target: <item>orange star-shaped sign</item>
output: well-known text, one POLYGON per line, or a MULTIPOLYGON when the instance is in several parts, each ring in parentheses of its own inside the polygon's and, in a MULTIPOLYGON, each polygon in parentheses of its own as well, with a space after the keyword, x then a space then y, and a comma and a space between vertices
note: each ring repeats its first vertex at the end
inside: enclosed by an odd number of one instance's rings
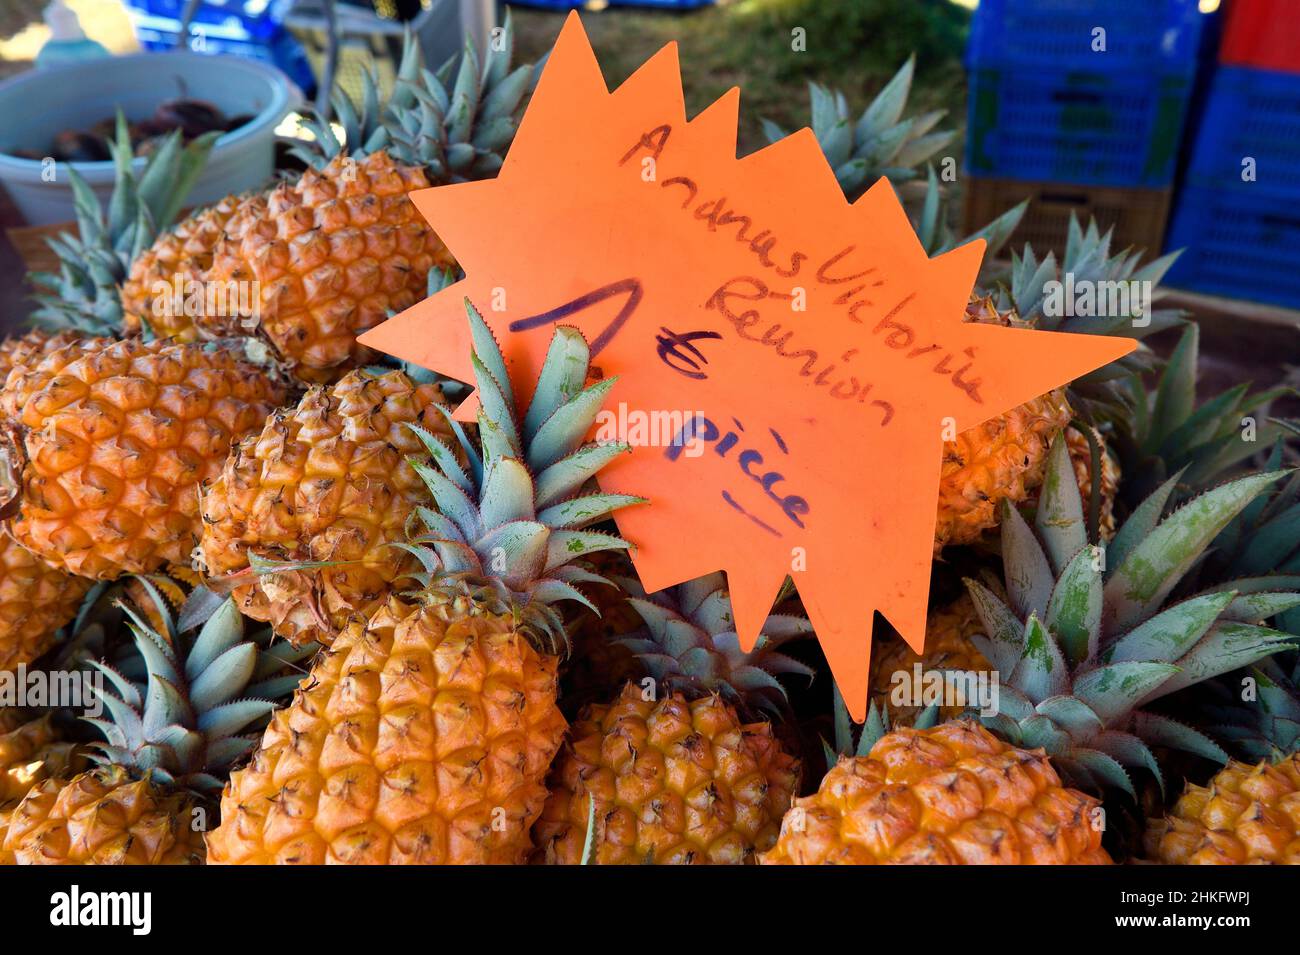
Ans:
MULTIPOLYGON (((619 530, 636 545, 633 562, 651 592, 720 569, 726 570, 741 644, 751 646, 784 578, 792 575, 849 708, 859 720, 865 713, 873 610, 880 610, 915 649, 923 646, 942 441, 1129 352, 1130 339, 1031 331, 961 321, 984 250, 979 241, 929 260, 887 180, 849 205, 809 129, 737 160, 738 90, 687 121, 675 45, 668 45, 611 94, 576 13, 567 20, 498 178, 416 192, 413 201, 457 257, 468 277, 363 335, 363 344, 463 381, 473 381, 465 298, 477 305, 501 343, 518 389, 534 380, 557 322, 582 328, 601 374, 619 376, 606 425, 635 446, 603 475, 603 487, 650 497, 650 505, 620 512, 619 530)), ((457 413, 470 420, 478 404, 471 398, 457 413)))

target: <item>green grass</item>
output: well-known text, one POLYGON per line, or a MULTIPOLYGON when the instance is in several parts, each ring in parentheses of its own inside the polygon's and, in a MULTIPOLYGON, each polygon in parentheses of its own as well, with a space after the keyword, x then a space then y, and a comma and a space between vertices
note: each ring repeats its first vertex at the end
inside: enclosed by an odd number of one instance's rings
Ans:
MULTIPOLYGON (((965 102, 965 81, 960 61, 970 13, 943 0, 724 0, 719 5, 685 13, 619 7, 580 14, 609 83, 616 86, 668 41, 679 42, 688 112, 695 114, 732 86, 741 87, 741 152, 749 152, 765 144, 758 121, 765 117, 790 130, 808 124, 807 82, 815 81, 844 90, 854 108, 861 109, 913 51, 919 59, 911 110, 947 108, 949 126, 961 128, 965 102), (793 29, 803 28, 807 49, 792 51, 793 29)), ((554 43, 566 14, 514 6, 519 52, 523 59, 537 58, 554 43)))

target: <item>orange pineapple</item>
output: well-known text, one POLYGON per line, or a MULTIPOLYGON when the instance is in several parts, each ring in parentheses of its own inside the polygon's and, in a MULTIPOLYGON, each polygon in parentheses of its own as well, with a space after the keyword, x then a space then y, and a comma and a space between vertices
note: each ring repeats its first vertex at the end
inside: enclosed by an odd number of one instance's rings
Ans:
MULTIPOLYGON (((296 184, 281 183, 266 196, 265 217, 252 221, 242 235, 218 242, 207 278, 208 283, 253 282, 258 290, 257 315, 247 317, 301 379, 311 382, 328 382, 341 371, 369 361, 374 355, 356 342, 357 335, 417 301, 424 294, 430 270, 455 266, 448 252, 407 197, 407 193, 431 185, 422 168, 396 163, 386 152, 376 152, 361 159, 338 155, 319 171, 308 169, 296 184)), ((217 334, 227 334, 242 327, 244 316, 202 316, 199 320, 217 334)))
POLYGON ((232 217, 241 206, 243 198, 231 194, 214 205, 200 208, 165 232, 137 258, 121 291, 123 313, 123 331, 128 334, 140 334, 146 327, 158 338, 174 338, 180 341, 193 341, 198 336, 194 320, 171 302, 178 280, 183 294, 186 282, 203 280, 212 263, 214 251, 232 217), (157 294, 161 287, 167 291, 157 294))
MULTIPOLYGON (((70 575, 38 558, 8 535, 7 520, 0 529, 0 672, 12 670, 21 664, 31 663, 52 645, 56 632, 74 618, 81 601, 92 583, 70 575)), ((43 357, 77 341, 80 336, 70 331, 54 333, 34 329, 20 337, 7 339, 0 346, 0 387, 14 368, 27 369, 40 362, 43 357)), ((0 483, 9 500, 9 510, 17 506, 20 475, 13 472, 13 455, 3 460, 3 469, 8 472, 0 483)))
POLYGON ((1229 864, 1260 863, 1300 865, 1300 753, 1294 753, 1274 764, 1266 760, 1254 765, 1232 760, 1204 786, 1189 785, 1168 816, 1150 823, 1146 834, 1148 854, 1155 860, 1167 864, 1229 864))
POLYGON ((1111 864, 1101 844, 1099 801, 1064 786, 1044 752, 1009 746, 975 723, 958 720, 925 730, 903 728, 884 734, 865 756, 843 757, 823 780, 816 795, 797 799, 783 819, 779 841, 760 860, 765 864, 1111 864))
POLYGON ((103 667, 112 687, 101 691, 106 704, 103 718, 93 721, 106 739, 92 746, 94 767, 82 773, 72 766, 47 774, 10 811, 0 850, 21 864, 75 864, 148 865, 199 864, 205 860, 203 828, 214 807, 211 796, 231 764, 252 749, 253 739, 239 735, 249 724, 266 717, 283 691, 283 680, 261 678, 284 664, 279 655, 262 655, 257 638, 245 639, 242 619, 230 599, 217 603, 203 597, 189 616, 195 627, 180 631, 166 610, 163 631, 154 630, 136 620, 129 622, 144 680, 132 683, 115 668, 103 667))
POLYGON ((568 642, 556 601, 585 598, 576 587, 594 576, 574 562, 587 554, 628 545, 614 536, 584 529, 638 498, 582 492, 592 477, 627 446, 582 444, 614 379, 584 387, 590 352, 576 328, 557 328, 529 408, 517 407, 504 359, 481 315, 468 309, 482 399, 478 447, 458 431, 465 467, 447 446, 422 429, 417 431, 432 462, 416 467, 436 507, 417 511, 426 531, 412 542, 426 569, 415 577, 419 589, 346 626, 314 667, 290 706, 277 712, 247 767, 233 773, 222 797, 221 826, 208 836, 209 861, 231 863, 491 863, 524 861, 531 849, 529 830, 546 800, 545 775, 567 728, 557 704, 557 651, 568 642))
POLYGON ((774 842, 781 817, 798 787, 798 762, 784 747, 763 715, 783 715, 789 710, 777 674, 813 675, 810 669, 778 651, 786 641, 811 632, 807 619, 778 615, 770 616, 753 651, 740 651, 723 574, 713 574, 647 598, 626 601, 645 619, 645 630, 610 639, 633 653, 645 679, 627 683, 613 703, 590 706, 573 728, 552 773, 550 797, 533 833, 541 856, 550 863, 575 864, 582 858, 591 800, 594 804, 593 860, 599 864, 679 863, 732 864, 751 862, 774 842))
POLYGON ((258 427, 285 395, 282 386, 231 348, 217 345, 83 339, 50 353, 36 366, 12 371, 0 400, 0 408, 20 425, 10 450, 22 464, 22 503, 8 530, 18 542, 51 565, 82 576, 109 579, 128 573, 148 573, 168 563, 187 564, 199 532, 198 484, 218 473, 232 442, 258 427))
POLYGON ((276 633, 297 645, 315 641, 327 644, 352 614, 369 615, 383 606, 390 594, 415 585, 409 575, 420 567, 413 556, 393 545, 406 539, 406 526, 416 507, 432 501, 428 491, 407 458, 422 447, 410 426, 416 425, 447 438, 452 434, 442 411, 443 394, 436 384, 417 384, 400 371, 382 373, 358 369, 329 388, 313 387, 295 408, 274 413, 259 433, 249 434, 234 449, 221 472, 201 494, 204 521, 199 553, 212 578, 237 583, 234 592, 244 614, 271 623, 276 633), (272 573, 256 574, 249 564, 250 556, 293 565, 272 573))
POLYGON ((227 308, 225 314, 165 315, 153 321, 156 332, 189 338, 257 334, 271 345, 281 362, 306 383, 328 383, 374 356, 356 342, 357 335, 425 296, 430 273, 456 267, 450 254, 407 197, 415 189, 495 175, 513 134, 523 99, 537 76, 533 66, 510 68, 511 28, 507 17, 501 43, 494 43, 481 67, 473 46, 467 46, 456 70, 423 71, 417 44, 407 42, 391 96, 381 105, 376 80, 368 76, 361 101, 340 112, 345 132, 342 142, 324 119, 309 120, 313 143, 296 151, 311 167, 294 183, 284 182, 257 196, 198 212, 136 262, 124 291, 129 332, 159 309, 150 292, 158 280, 197 278, 210 288, 252 291, 257 299, 249 315, 227 308))

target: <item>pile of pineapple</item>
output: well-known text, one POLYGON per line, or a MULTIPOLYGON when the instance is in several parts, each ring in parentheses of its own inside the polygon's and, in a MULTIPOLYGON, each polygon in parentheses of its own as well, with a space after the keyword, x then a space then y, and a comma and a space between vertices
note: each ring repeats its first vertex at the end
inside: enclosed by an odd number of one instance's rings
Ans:
MULTIPOLYGON (((495 174, 537 70, 510 66, 510 44, 430 73, 410 47, 390 98, 337 99, 343 139, 319 122, 306 171, 256 195, 234 196, 171 225, 210 141, 166 142, 136 178, 121 136, 117 190, 106 213, 77 181, 79 234, 58 240, 62 274, 41 276, 40 328, 0 346, 5 477, 0 562, 0 670, 71 671, 96 676, 99 716, 0 708, 0 863, 1107 863, 1119 861, 1300 863, 1300 477, 1291 474, 1300 428, 1265 416, 1277 393, 1238 388, 1197 404, 1195 324, 1163 367, 1144 346, 1125 360, 962 435, 945 447, 935 544, 936 586, 924 654, 885 634, 875 641, 870 719, 854 733, 794 593, 786 592, 752 652, 740 650, 722 574, 645 594, 609 517, 651 500, 600 492, 594 478, 627 447, 585 442, 611 381, 588 382, 589 347, 575 329, 557 328, 528 405, 518 399, 488 325, 468 306, 481 411, 476 427, 452 421, 454 385, 415 369, 384 366, 355 336, 433 289, 456 264, 405 196, 418 187, 495 174), (892 676, 913 666, 997 674, 1002 704, 992 717, 894 699, 892 676), (176 310, 155 291, 178 276, 202 283, 255 282, 259 299, 251 317, 176 310), (1261 422, 1254 443, 1239 434, 1243 416, 1261 422)), ((814 87, 813 125, 850 198, 884 172, 906 180, 947 142, 936 115, 905 118, 909 64, 856 122, 841 95, 814 87)), ((966 320, 1110 333, 1153 333, 1184 321, 1161 310, 1140 330, 1044 315, 1044 284, 1058 276, 1157 280, 1168 263, 1110 251, 1108 235, 1074 227, 1062 263, 1028 249, 972 299, 966 320)), ((916 218, 929 251, 953 246, 932 170, 916 218)), ((1023 209, 983 230, 998 247, 1023 209)))

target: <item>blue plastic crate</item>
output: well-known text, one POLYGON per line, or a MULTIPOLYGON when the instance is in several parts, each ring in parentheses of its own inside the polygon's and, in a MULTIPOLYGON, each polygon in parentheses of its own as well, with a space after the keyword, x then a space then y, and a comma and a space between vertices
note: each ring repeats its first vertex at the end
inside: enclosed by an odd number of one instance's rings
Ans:
MULTIPOLYGON (((241 40, 207 36, 197 46, 192 33, 190 37, 190 48, 196 52, 217 55, 234 55, 267 63, 279 69, 309 98, 315 95, 317 83, 312 68, 302 47, 288 31, 282 30, 268 41, 241 40)), ((135 32, 142 49, 148 51, 168 51, 176 49, 176 33, 138 26, 135 32)))
MULTIPOLYGON (((227 40, 258 41, 270 41, 274 39, 291 4, 289 0, 205 0, 197 9, 192 24, 192 29, 227 40)), ((159 32, 171 31, 174 35, 178 30, 187 0, 123 0, 137 27, 159 32)))
POLYGON ((1180 73, 1152 74, 1076 72, 1044 75, 1040 70, 1014 67, 1002 69, 976 69, 970 76, 966 155, 968 171, 982 176, 1130 187, 1162 187, 1172 182, 1192 79, 1180 73))
POLYGON ((1187 175, 1189 184, 1249 191, 1261 189, 1300 199, 1300 75, 1236 67, 1222 67, 1214 77, 1202 118, 1187 175), (1243 181, 1243 158, 1253 158, 1255 181, 1243 181))
POLYGON ((1265 302, 1300 309, 1300 270, 1296 265, 1295 249, 1300 248, 1300 207, 1287 197, 1256 188, 1255 192, 1194 187, 1185 188, 1179 197, 1166 248, 1185 250, 1165 277, 1166 284, 1205 293, 1265 302))
POLYGON ((970 66, 1012 62, 1061 70, 1195 70, 1205 16, 1198 11, 1198 0, 981 0, 974 16, 967 51, 970 66), (1095 28, 1105 29, 1106 51, 1093 50, 1095 28))

